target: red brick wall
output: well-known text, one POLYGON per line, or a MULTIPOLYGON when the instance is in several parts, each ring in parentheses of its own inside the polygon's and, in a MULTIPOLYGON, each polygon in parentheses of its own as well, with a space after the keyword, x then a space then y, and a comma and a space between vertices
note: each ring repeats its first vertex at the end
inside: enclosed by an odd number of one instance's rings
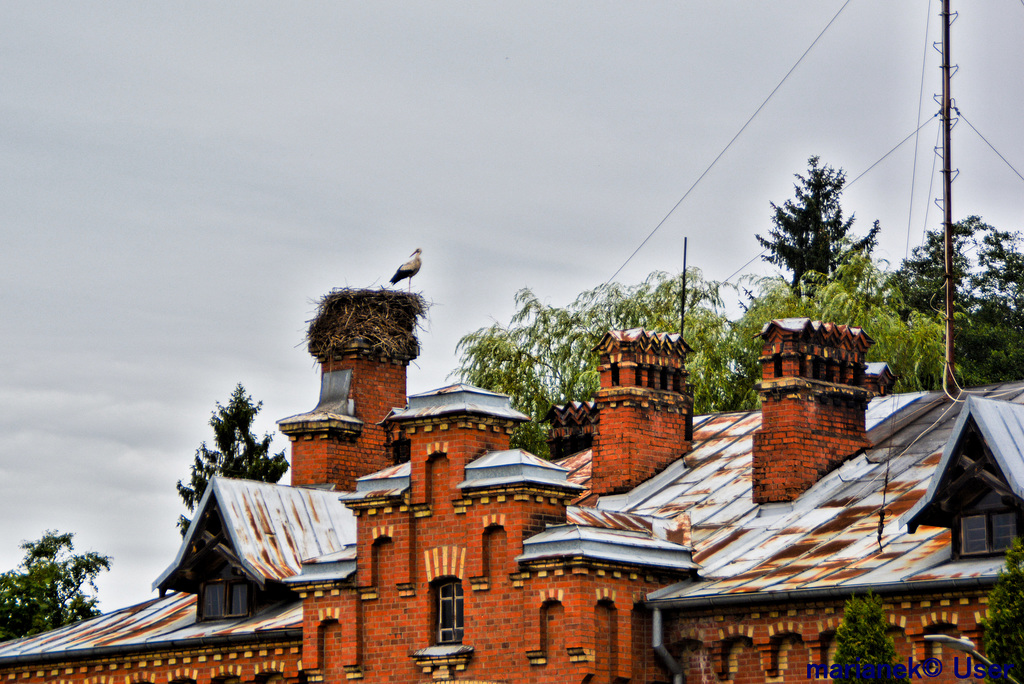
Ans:
POLYGON ((600 412, 600 420, 593 444, 592 477, 592 491, 599 494, 626 492, 651 477, 685 454, 690 449, 690 442, 685 440, 687 416, 691 409, 688 397, 670 392, 643 388, 620 387, 599 391, 594 397, 600 412))
POLYGON ((853 406, 819 402, 815 396, 800 395, 777 397, 769 395, 762 399, 762 428, 753 435, 753 499, 759 503, 792 501, 824 475, 860 450, 870 447, 865 431, 865 410, 859 403, 853 406))
MULTIPOLYGON (((823 601, 814 603, 793 603, 714 612, 696 611, 667 613, 665 639, 670 651, 684 667, 688 682, 730 681, 736 684, 760 684, 764 682, 807 683, 807 663, 833 663, 835 631, 842 618, 843 601, 823 601)), ((904 665, 911 655, 916 663, 934 657, 942 661, 943 671, 937 678, 920 678, 947 684, 960 681, 954 673, 954 657, 960 657, 960 674, 964 672, 965 654, 946 651, 925 641, 923 635, 940 633, 967 637, 980 644, 982 635, 977 621, 985 614, 987 599, 980 591, 959 594, 913 595, 885 598, 885 607, 900 660, 904 665)))
POLYGON ((212 646, 187 650, 154 651, 142 654, 111 655, 101 658, 90 658, 40 664, 30 664, 0 668, 0 679, 31 684, 43 684, 154 683, 193 681, 197 684, 209 684, 237 678, 244 682, 264 681, 272 676, 280 675, 286 684, 300 684, 299 666, 303 658, 303 644, 297 641, 277 642, 255 641, 251 643, 239 643, 228 646, 212 646))

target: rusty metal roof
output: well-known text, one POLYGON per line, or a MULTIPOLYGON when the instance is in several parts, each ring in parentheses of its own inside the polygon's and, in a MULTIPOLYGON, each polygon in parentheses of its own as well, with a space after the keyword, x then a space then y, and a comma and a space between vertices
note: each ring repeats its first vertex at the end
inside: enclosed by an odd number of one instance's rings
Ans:
POLYGON ((202 622, 196 622, 195 595, 173 592, 167 596, 109 613, 93 619, 41 634, 0 644, 0 663, 11 660, 28 659, 37 662, 52 654, 63 659, 86 657, 106 652, 124 652, 148 648, 155 649, 193 639, 207 641, 213 639, 247 635, 253 636, 284 630, 300 629, 302 622, 301 601, 297 600, 278 604, 252 617, 202 622))
POLYGON ((166 589, 185 561, 199 531, 199 524, 205 512, 216 502, 232 550, 252 579, 281 581, 300 573, 303 561, 339 552, 356 543, 356 521, 352 511, 340 503, 338 492, 219 477, 213 477, 209 484, 190 527, 175 559, 168 568, 154 583, 154 588, 166 589))
MULTIPOLYGON (((758 505, 752 501, 752 434, 761 426, 760 412, 718 414, 695 418, 693 450, 653 478, 625 494, 602 497, 596 501, 597 510, 666 519, 687 523, 700 579, 651 595, 654 602, 751 593, 792 592, 819 588, 967 579, 992 582, 1002 562, 1000 557, 963 561, 951 559, 949 530, 922 526, 912 535, 900 518, 926 494, 964 403, 947 401, 940 393, 885 396, 872 401, 868 413, 868 427, 879 440, 874 447, 832 471, 792 503, 758 505), (879 513, 885 514, 880 547, 878 533, 879 513)), ((1015 406, 1007 410, 1006 401, 1024 405, 1024 381, 970 390, 975 396, 992 397, 1002 412, 1024 413, 1015 406)), ((1005 428, 999 441, 1019 455, 1024 448, 1024 426, 1018 433, 1005 428)), ((583 474, 587 451, 559 462, 583 474)), ((569 522, 594 524, 573 512, 569 522)))

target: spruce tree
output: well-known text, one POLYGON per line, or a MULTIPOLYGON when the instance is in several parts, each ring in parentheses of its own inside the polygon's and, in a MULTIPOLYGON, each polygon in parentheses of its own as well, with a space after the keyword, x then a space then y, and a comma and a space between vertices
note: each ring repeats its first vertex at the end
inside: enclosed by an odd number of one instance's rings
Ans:
MULTIPOLYGON (((272 434, 266 433, 261 440, 252 434, 252 425, 262 406, 262 402, 253 403, 252 397, 248 395, 240 382, 233 392, 227 405, 223 407, 218 401, 209 422, 214 432, 214 449, 209 448, 204 441, 197 450, 193 462, 189 484, 177 483, 177 492, 191 513, 202 498, 211 477, 216 475, 276 483, 289 468, 284 451, 271 455, 272 434)), ((190 519, 180 515, 178 525, 183 537, 190 525, 190 519)))
MULTIPOLYGON (((842 621, 836 633, 837 649, 832 663, 840 665, 859 665, 862 677, 841 678, 833 677, 834 682, 858 682, 864 679, 864 665, 873 666, 873 672, 877 673, 877 665, 897 665, 897 655, 893 638, 887 633, 888 627, 881 598, 869 593, 866 597, 860 598, 853 596, 846 602, 842 621)), ((895 683, 905 683, 909 680, 893 677, 867 677, 876 681, 895 683)))
POLYGON ((781 206, 771 203, 774 213, 772 220, 774 224, 767 237, 755 236, 767 252, 763 259, 792 272, 790 286, 797 292, 802 292, 804 275, 810 272, 816 272, 826 276, 831 275, 850 252, 855 250, 869 255, 876 244, 880 227, 877 220, 866 237, 855 241, 850 233, 855 217, 844 218, 840 200, 847 178, 843 170, 820 164, 820 157, 813 156, 808 159, 809 168, 806 177, 796 173, 795 200, 788 200, 781 206))

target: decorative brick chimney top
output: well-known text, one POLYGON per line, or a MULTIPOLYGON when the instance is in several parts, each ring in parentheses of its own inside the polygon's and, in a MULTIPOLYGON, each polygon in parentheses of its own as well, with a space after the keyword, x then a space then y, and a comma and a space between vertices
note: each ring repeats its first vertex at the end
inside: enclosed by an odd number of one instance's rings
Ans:
POLYGON ((594 401, 582 402, 575 401, 561 406, 552 406, 545 418, 550 424, 548 439, 551 460, 560 459, 592 447, 597 428, 599 412, 594 401))
POLYGON ((406 366, 420 352, 415 333, 418 318, 426 311, 426 304, 420 295, 388 290, 338 289, 324 296, 319 302, 317 314, 310 323, 307 334, 308 349, 321 367, 321 392, 318 404, 312 411, 278 421, 279 428, 292 442, 291 480, 293 485, 327 487, 348 491, 355 490, 355 479, 393 465, 392 453, 386 447, 386 434, 380 423, 392 408, 405 405, 406 398, 406 366))
MULTIPOLYGON (((617 493, 630 490, 684 455, 689 449, 692 438, 692 397, 689 392, 685 367, 686 354, 692 351, 679 334, 652 332, 637 328, 607 332, 595 348, 599 356, 600 388, 594 398, 593 407, 579 407, 575 412, 578 416, 578 432, 584 435, 587 421, 594 422, 588 431, 593 434, 592 491, 597 494, 617 493)), ((555 427, 570 427, 570 411, 563 409, 554 413, 565 425, 555 427)))
POLYGON ((865 378, 865 385, 875 396, 885 396, 889 395, 898 377, 893 374, 887 363, 882 362, 866 363, 865 378))
POLYGON ((762 427, 754 434, 753 457, 753 499, 759 503, 792 501, 824 475, 858 452, 870 447, 865 430, 866 403, 873 393, 865 381, 865 354, 874 341, 860 328, 815 321, 805 318, 770 320, 759 334, 765 343, 760 358, 763 380, 758 386, 762 405, 762 427))

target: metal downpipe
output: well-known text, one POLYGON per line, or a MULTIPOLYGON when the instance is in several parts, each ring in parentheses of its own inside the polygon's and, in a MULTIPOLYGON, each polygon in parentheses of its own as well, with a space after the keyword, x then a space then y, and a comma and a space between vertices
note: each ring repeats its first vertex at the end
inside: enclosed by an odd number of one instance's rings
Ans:
POLYGON ((652 623, 653 621, 653 641, 652 645, 655 652, 672 675, 672 680, 673 684, 685 684, 685 677, 681 667, 664 645, 663 640, 663 627, 661 609, 656 607, 653 610, 652 623))

